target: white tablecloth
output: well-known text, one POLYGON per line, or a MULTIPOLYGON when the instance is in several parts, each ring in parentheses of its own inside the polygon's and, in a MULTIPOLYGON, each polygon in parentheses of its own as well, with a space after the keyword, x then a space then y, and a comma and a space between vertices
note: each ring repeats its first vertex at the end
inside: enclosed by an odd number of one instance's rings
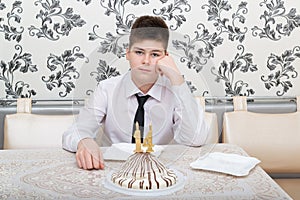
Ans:
MULTIPOLYGON (((59 149, 40 149, 38 150, 0 150, 0 199, 105 199, 131 199, 135 198, 146 199, 150 199, 150 197, 137 197, 127 196, 105 188, 103 185, 103 181, 108 173, 112 170, 118 169, 122 162, 116 161, 105 161, 106 166, 105 170, 83 170, 76 167, 75 154, 59 149)), ((183 189, 167 196, 156 197, 152 199, 188 199, 192 198, 199 199, 274 199, 291 199, 258 165, 253 169, 248 176, 242 177, 237 177, 225 174, 192 169, 189 165, 200 156, 208 152, 216 152, 233 153, 241 155, 246 155, 242 149, 234 145, 222 144, 215 144, 198 148, 178 146, 170 146, 164 149, 159 159, 168 166, 174 168, 182 173, 187 178, 183 189)))

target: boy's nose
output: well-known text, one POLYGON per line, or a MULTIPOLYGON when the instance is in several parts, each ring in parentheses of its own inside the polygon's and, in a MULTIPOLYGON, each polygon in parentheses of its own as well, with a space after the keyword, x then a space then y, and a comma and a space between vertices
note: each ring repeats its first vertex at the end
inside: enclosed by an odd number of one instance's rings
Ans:
POLYGON ((150 55, 149 54, 145 54, 143 61, 143 65, 144 64, 148 65, 150 62, 150 55))

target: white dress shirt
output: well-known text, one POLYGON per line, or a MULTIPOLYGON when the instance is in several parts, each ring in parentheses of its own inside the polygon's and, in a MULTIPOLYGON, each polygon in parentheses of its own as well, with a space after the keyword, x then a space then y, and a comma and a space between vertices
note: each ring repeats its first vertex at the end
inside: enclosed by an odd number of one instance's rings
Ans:
MULTIPOLYGON (((131 78, 131 72, 129 71, 123 75, 105 80, 101 81, 86 105, 81 110, 75 122, 63 135, 63 148, 76 153, 78 143, 81 139, 88 138, 95 138, 100 126, 103 125, 105 134, 112 143, 118 143, 122 142, 131 143, 134 117, 138 106, 137 100, 135 96, 136 93, 142 93, 133 82, 131 78)), ((153 144, 168 144, 174 141, 181 144, 192 146, 198 146, 203 145, 207 137, 208 129, 204 121, 204 111, 200 104, 196 101, 185 82, 179 86, 172 86, 169 80, 164 76, 159 76, 158 80, 148 92, 149 97, 144 106, 145 113, 144 120, 144 138, 149 130, 149 124, 152 124, 152 136, 153 144)))

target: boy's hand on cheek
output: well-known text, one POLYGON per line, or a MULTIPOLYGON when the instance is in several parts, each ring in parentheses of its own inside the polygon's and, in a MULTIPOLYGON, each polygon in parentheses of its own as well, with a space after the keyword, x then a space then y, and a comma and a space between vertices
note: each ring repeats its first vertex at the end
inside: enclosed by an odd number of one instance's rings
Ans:
POLYGON ((158 60, 156 68, 156 70, 160 75, 164 75, 171 81, 172 85, 181 85, 184 81, 184 80, 182 76, 173 59, 168 55, 167 55, 162 58, 163 59, 158 60))

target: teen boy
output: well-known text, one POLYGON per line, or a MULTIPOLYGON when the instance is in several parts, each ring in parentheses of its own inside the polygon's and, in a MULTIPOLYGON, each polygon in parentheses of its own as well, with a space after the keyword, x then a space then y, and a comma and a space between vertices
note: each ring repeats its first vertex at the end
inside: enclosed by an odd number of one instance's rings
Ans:
POLYGON ((80 112, 75 122, 63 135, 63 148, 76 153, 76 159, 79 167, 85 169, 104 169, 104 162, 98 145, 94 140, 95 134, 100 125, 104 125, 104 131, 108 138, 114 143, 124 142, 131 143, 135 113, 138 106, 138 100, 136 96, 142 96, 149 95, 144 105, 144 127, 140 127, 147 133, 150 122, 153 128, 153 144, 167 144, 174 140, 178 143, 193 146, 200 146, 205 142, 207 135, 207 127, 204 122, 203 108, 196 102, 175 63, 167 51, 169 36, 169 31, 167 25, 160 17, 148 16, 142 16, 135 21, 132 27, 129 39, 129 46, 126 52, 126 58, 129 62, 131 70, 123 75, 105 80, 99 84, 89 102, 80 112))

